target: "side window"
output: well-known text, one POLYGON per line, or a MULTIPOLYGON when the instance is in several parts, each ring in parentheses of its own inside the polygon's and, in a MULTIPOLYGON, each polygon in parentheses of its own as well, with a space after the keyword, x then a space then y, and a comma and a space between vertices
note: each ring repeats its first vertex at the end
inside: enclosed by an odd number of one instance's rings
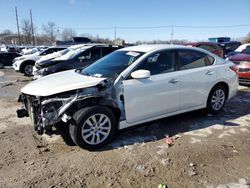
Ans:
POLYGON ((100 58, 101 56, 101 49, 99 48, 95 49, 93 49, 85 51, 80 54, 79 53, 78 59, 81 61, 86 61, 84 62, 89 61, 94 61, 100 58))
POLYGON ((152 76, 153 75, 164 73, 171 72, 175 70, 174 61, 174 52, 172 51, 161 51, 163 52, 158 52, 150 56, 139 65, 136 69, 137 70, 143 69, 145 70, 149 70, 152 76))
POLYGON ((91 60, 96 60, 100 58, 101 56, 101 48, 95 48, 97 49, 92 49, 90 53, 91 55, 91 60))
POLYGON ((196 51, 190 50, 180 50, 178 51, 179 69, 181 70, 185 70, 194 68, 203 67, 208 65, 212 65, 214 61, 214 58, 204 53, 196 51))
POLYGON ((40 54, 42 55, 46 55, 52 53, 54 51, 52 49, 49 49, 45 50, 45 51, 40 54))
POLYGON ((241 52, 245 53, 250 54, 250 46, 248 46, 241 52))
POLYGON ((89 50, 85 51, 84 51, 79 54, 77 58, 79 60, 82 62, 85 61, 89 61, 91 58, 91 54, 89 50))
POLYGON ((197 47, 210 51, 214 50, 212 49, 211 46, 203 44, 197 46, 197 47))

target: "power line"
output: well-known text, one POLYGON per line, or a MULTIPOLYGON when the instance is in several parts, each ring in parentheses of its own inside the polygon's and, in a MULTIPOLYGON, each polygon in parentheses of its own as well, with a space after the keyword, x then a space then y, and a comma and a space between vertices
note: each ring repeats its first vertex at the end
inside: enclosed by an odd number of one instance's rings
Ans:
MULTIPOLYGON (((250 24, 244 24, 240 25, 225 25, 207 26, 201 26, 183 25, 171 25, 153 26, 127 26, 107 27, 79 27, 75 28, 71 27, 70 28, 78 30, 115 30, 113 29, 122 30, 134 30, 153 29, 157 29, 172 28, 170 29, 177 28, 199 28, 203 29, 214 28, 231 28, 246 27, 250 27, 250 24)), ((70 27, 60 27, 58 28, 65 29, 70 27)))

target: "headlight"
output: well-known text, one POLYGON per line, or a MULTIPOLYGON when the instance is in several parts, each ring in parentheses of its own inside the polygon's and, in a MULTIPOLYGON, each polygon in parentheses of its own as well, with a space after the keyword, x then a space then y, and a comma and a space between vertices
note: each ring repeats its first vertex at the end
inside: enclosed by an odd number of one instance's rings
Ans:
POLYGON ((20 61, 25 59, 25 57, 17 57, 19 58, 15 58, 14 61, 20 61))
POLYGON ((40 70, 36 68, 36 70, 34 69, 33 68, 34 74, 45 75, 49 74, 50 72, 49 68, 44 68, 40 69, 40 70))

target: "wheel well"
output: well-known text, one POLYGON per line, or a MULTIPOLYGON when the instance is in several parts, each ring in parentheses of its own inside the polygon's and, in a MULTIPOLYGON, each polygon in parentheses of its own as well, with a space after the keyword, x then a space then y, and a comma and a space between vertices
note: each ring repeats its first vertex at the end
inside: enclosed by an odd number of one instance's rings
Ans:
POLYGON ((120 109, 117 106, 113 101, 109 100, 99 97, 95 97, 87 99, 80 101, 78 101, 71 106, 67 111, 71 114, 73 115, 73 113, 80 109, 88 106, 97 105, 101 105, 106 107, 110 109, 114 114, 117 122, 119 121, 121 113, 120 109))
POLYGON ((219 86, 223 86, 226 90, 226 99, 228 99, 229 91, 229 87, 227 83, 223 82, 220 82, 215 85, 214 86, 211 90, 215 87, 221 85, 219 86))
POLYGON ((25 65, 29 64, 33 64, 34 66, 35 62, 36 61, 28 60, 26 61, 25 61, 22 63, 20 69, 22 73, 23 71, 23 70, 25 66, 25 65))

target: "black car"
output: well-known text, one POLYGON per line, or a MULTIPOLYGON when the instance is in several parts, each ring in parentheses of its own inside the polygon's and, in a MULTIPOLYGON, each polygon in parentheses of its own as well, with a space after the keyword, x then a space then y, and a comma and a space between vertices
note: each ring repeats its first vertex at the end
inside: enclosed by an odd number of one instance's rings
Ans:
POLYGON ((2 68, 6 66, 12 66, 12 62, 14 58, 22 56, 21 55, 21 54, 13 52, 2 52, 4 53, 0 53, 0 68, 2 68))
POLYGON ((235 51, 241 44, 241 43, 236 41, 233 41, 229 42, 220 42, 219 44, 223 50, 224 51, 224 55, 227 56, 227 54, 235 51))
POLYGON ((92 45, 94 46, 89 45, 76 50, 72 50, 60 57, 50 60, 35 63, 34 73, 34 77, 37 78, 50 74, 62 71, 79 68, 88 66, 97 60, 114 51, 120 48, 121 47, 116 46, 102 45, 92 45))
POLYGON ((246 45, 245 48, 240 51, 233 51, 226 54, 226 58, 227 57, 233 56, 240 53, 249 54, 250 54, 250 45, 246 45))

